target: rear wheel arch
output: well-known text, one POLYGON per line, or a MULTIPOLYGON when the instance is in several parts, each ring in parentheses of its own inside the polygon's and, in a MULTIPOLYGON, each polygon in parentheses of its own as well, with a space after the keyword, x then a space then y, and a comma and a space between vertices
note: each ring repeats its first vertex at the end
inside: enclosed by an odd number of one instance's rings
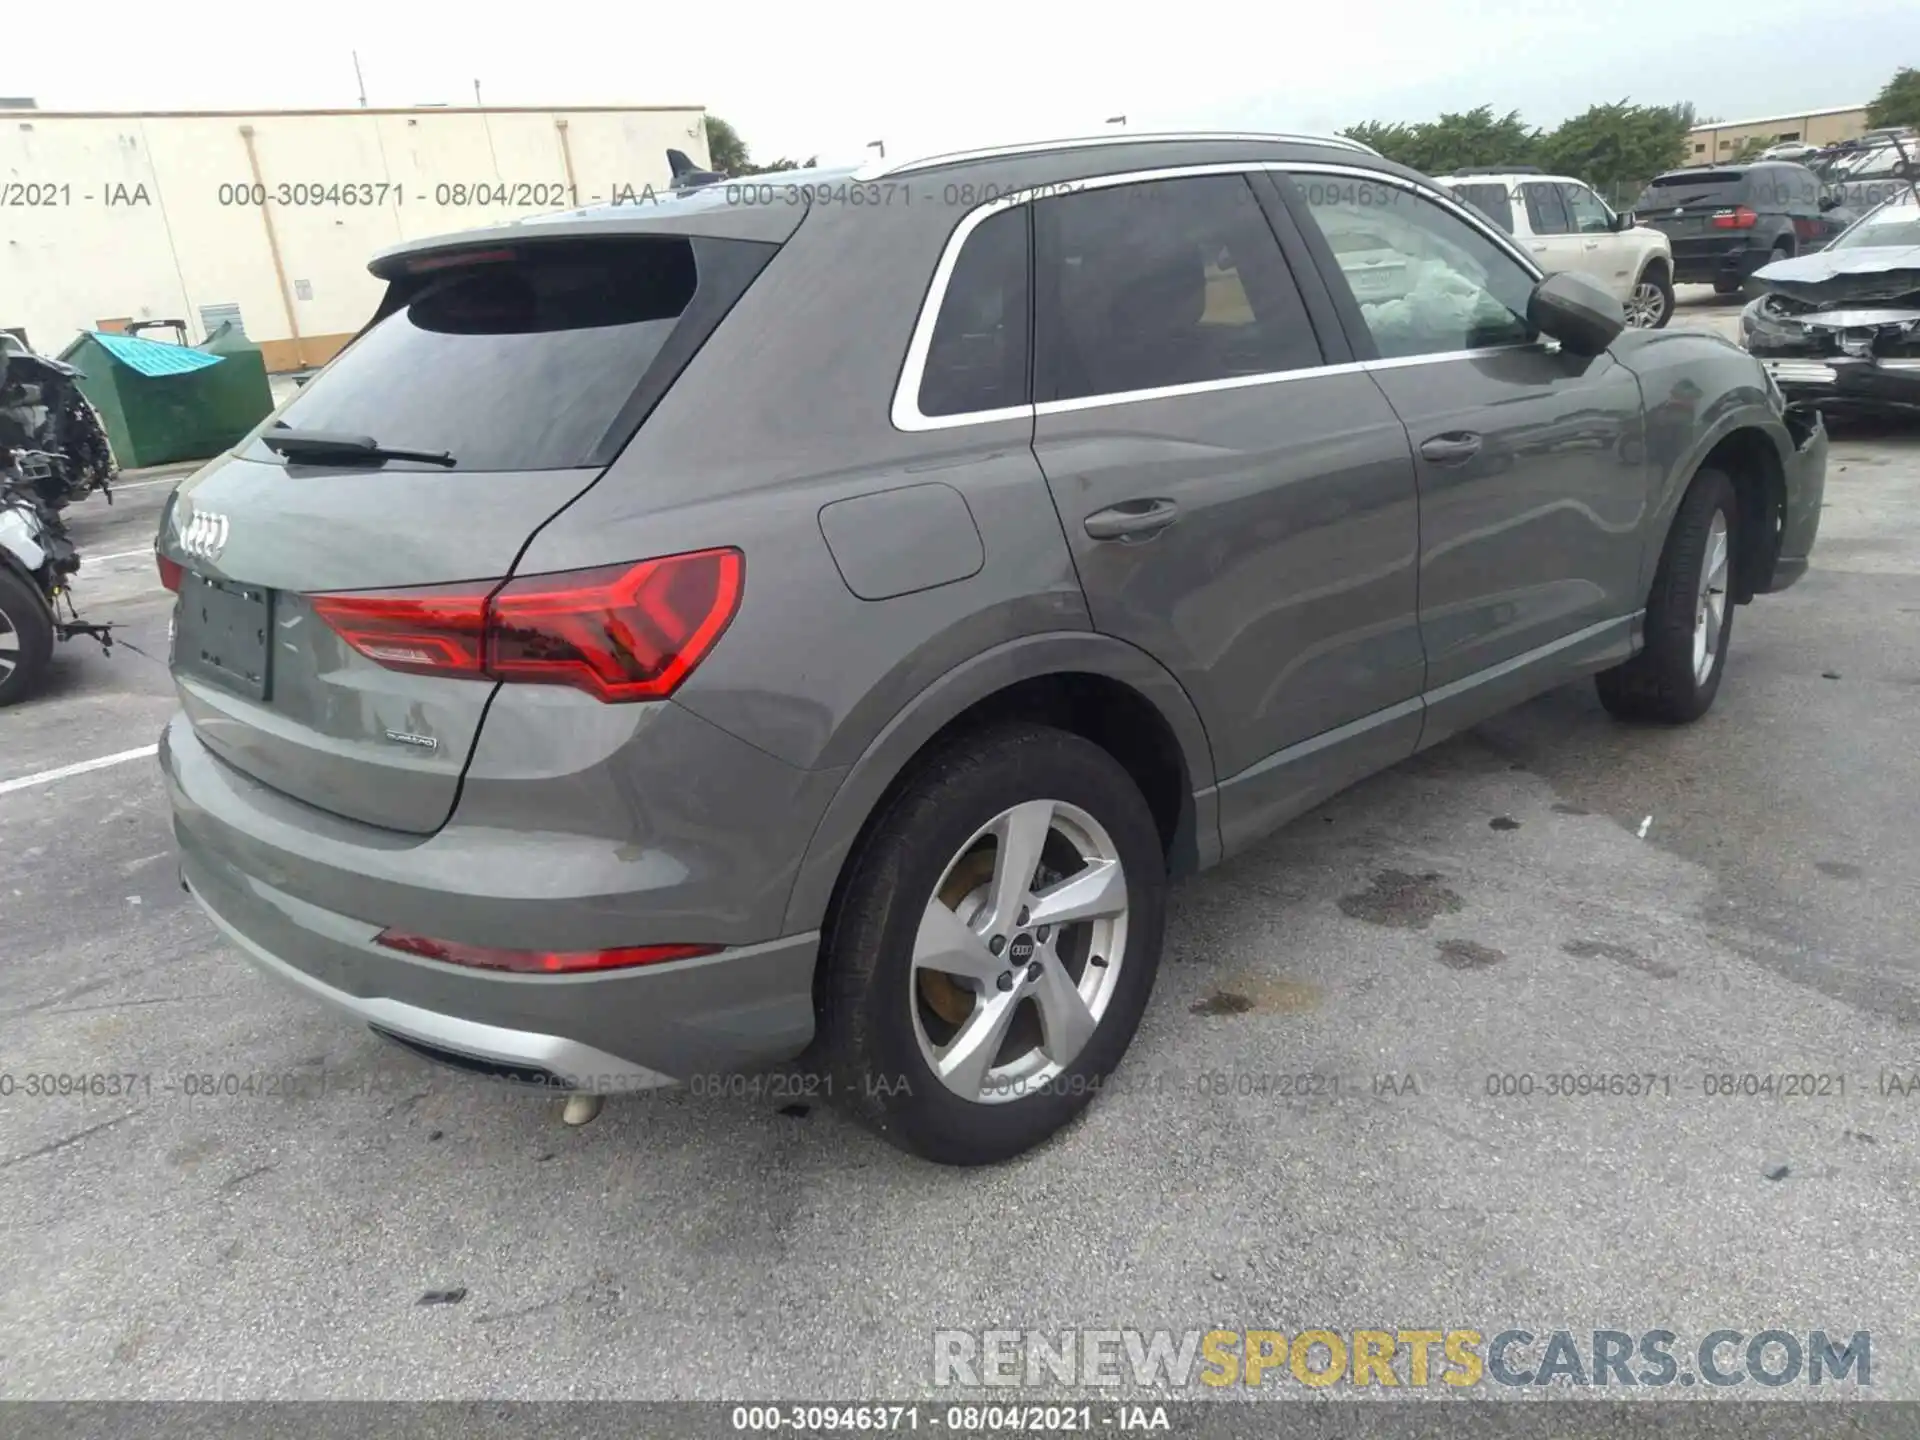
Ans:
POLYGON ((1017 720, 1051 726, 1090 740, 1111 754, 1135 780, 1153 813, 1173 874, 1204 868, 1220 858, 1219 834, 1212 796, 1215 781, 1211 748, 1197 711, 1172 675, 1138 648, 1093 632, 1035 636, 997 647, 943 676, 900 712, 850 767, 815 830, 789 896, 783 931, 798 934, 824 924, 860 843, 888 802, 930 757, 974 731, 1017 720))

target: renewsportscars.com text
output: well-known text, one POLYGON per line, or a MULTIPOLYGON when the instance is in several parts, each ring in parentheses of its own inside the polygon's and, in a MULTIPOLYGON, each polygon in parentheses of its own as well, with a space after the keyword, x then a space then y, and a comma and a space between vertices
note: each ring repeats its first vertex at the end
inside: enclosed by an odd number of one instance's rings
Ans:
POLYGON ((1143 1388, 1306 1386, 1448 1387, 1519 1386, 1609 1387, 1871 1386, 1871 1333, 1722 1328, 1690 1340, 1671 1330, 1532 1330, 1514 1327, 1489 1331, 1452 1327, 1387 1329, 1103 1330, 942 1330, 934 1332, 934 1386, 941 1388, 974 1388, 1131 1385, 1143 1388))

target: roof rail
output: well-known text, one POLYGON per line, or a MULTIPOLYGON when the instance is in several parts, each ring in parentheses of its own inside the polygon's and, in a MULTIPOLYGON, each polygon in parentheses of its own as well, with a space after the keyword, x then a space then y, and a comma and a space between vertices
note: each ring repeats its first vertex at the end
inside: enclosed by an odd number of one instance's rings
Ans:
POLYGON ((1063 150, 1158 142, 1241 141, 1277 141, 1323 145, 1379 156, 1376 149, 1345 136, 1279 132, 1234 132, 1182 131, 1178 132, 1119 132, 1100 135, 1054 139, 942 153, 893 162, 877 159, 858 169, 852 178, 862 181, 919 171, 947 164, 982 159, 1005 158, 1063 150))

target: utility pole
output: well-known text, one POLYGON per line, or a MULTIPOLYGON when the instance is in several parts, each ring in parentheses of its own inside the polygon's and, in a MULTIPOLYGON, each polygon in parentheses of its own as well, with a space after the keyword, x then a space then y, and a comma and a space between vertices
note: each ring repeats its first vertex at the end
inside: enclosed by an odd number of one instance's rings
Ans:
POLYGON ((355 71, 359 97, 359 105, 362 109, 367 107, 367 99, 364 82, 356 50, 351 52, 355 71))
POLYGON ((879 158, 885 159, 885 151, 884 140, 876 140, 867 143, 867 148, 877 150, 879 158))

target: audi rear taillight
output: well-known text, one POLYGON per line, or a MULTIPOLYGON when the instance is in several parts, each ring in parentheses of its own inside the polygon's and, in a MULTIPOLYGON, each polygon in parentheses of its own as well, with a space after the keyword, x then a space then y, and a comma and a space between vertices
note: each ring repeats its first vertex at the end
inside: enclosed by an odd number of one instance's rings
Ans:
POLYGON ((308 597, 317 615, 357 652, 388 668, 415 673, 575 686, 609 703, 660 699, 672 694, 712 648, 737 611, 743 589, 744 559, 738 550, 724 547, 586 571, 351 595, 328 594, 308 597))
POLYGON ((1730 210, 1719 211, 1712 218, 1713 227, 1725 229, 1750 229, 1757 223, 1758 217, 1756 212, 1743 205, 1730 210))
POLYGON ((376 944, 401 952, 463 966, 514 972, 556 974, 590 972, 670 962, 717 953, 721 946, 696 944, 662 944, 577 952, 522 951, 444 941, 386 928, 375 939, 376 944))
POLYGON ((160 580, 164 588, 171 592, 178 593, 182 580, 184 566, 156 549, 156 562, 160 580))

